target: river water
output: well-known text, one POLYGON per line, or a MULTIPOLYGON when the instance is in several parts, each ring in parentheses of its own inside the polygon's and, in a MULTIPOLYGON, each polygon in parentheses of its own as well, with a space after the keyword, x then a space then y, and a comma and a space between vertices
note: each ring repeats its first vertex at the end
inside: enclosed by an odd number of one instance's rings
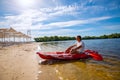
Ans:
MULTIPOLYGON (((87 49, 91 49, 97 51, 102 55, 104 60, 102 61, 96 61, 92 59, 88 59, 84 60, 82 59, 78 60, 64 61, 54 61, 54 60, 43 62, 43 64, 40 64, 39 67, 39 80, 120 80, 120 46, 120 39, 96 39, 94 40, 83 40, 85 44, 85 48, 87 49)), ((60 41, 46 42, 40 43, 40 45, 42 49, 42 51, 46 52, 61 51, 65 51, 66 48, 71 45, 75 43, 75 40, 71 40, 73 41, 60 41)))

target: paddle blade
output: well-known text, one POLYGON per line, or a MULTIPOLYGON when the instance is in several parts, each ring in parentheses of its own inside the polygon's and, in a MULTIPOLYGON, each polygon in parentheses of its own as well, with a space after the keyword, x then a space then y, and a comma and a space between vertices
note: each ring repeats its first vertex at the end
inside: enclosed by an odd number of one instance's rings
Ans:
POLYGON ((89 55, 95 60, 102 61, 103 59, 101 55, 97 53, 90 53, 89 55))

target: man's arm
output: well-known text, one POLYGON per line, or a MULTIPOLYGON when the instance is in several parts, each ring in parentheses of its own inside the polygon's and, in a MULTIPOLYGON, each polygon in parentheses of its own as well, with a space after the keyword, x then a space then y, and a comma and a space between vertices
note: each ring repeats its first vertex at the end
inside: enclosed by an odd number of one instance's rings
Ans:
POLYGON ((75 44, 69 47, 70 48, 71 48, 77 45, 75 44))
POLYGON ((80 49, 82 46, 81 44, 80 46, 75 48, 74 50, 80 49))
POLYGON ((69 53, 74 46, 76 46, 76 44, 73 45, 67 48, 65 52, 68 53, 69 53))
POLYGON ((77 50, 78 49, 82 47, 82 45, 80 46, 75 48, 70 51, 71 54, 75 53, 77 50))

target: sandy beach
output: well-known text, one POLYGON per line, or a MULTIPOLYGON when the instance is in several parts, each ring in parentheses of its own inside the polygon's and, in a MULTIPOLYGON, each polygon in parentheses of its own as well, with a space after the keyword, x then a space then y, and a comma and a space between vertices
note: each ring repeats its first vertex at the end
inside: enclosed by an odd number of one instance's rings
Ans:
POLYGON ((38 68, 38 64, 37 64, 35 52, 38 44, 36 43, 28 43, 30 44, 26 43, 28 44, 22 44, 10 46, 2 48, 0 48, 0 80, 35 80, 37 78, 38 68))

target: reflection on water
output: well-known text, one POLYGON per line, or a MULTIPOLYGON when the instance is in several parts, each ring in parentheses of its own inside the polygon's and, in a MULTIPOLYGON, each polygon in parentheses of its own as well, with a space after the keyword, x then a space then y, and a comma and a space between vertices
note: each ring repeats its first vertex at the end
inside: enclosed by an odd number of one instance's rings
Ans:
MULTIPOLYGON (((120 80, 120 56, 120 52, 117 50, 120 50, 120 45, 118 45, 120 41, 120 39, 113 39, 107 40, 102 39, 104 40, 86 40, 84 41, 86 45, 86 49, 92 49, 100 52, 102 55, 104 59, 103 61, 97 61, 90 59, 82 60, 84 59, 78 60, 72 60, 68 61, 58 60, 49 60, 42 63, 44 64, 39 65, 42 72, 43 73, 39 74, 39 79, 42 78, 42 80, 120 80)), ((57 42, 49 42, 41 44, 42 50, 47 52, 50 51, 63 51, 69 46, 75 42, 76 41, 64 41, 60 42, 61 41, 57 42)))

